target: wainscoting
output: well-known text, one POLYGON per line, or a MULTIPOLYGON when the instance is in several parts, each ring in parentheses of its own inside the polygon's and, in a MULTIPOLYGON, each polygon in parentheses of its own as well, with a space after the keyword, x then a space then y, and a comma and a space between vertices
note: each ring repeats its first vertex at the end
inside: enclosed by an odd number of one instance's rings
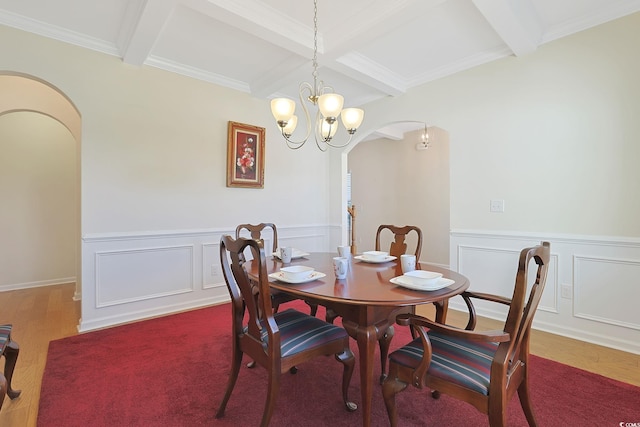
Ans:
MULTIPOLYGON (((229 298, 220 265, 219 244, 221 236, 225 234, 234 235, 236 229, 217 229, 166 233, 162 232, 138 234, 131 233, 84 236, 82 240, 82 315, 78 331, 83 332, 138 320, 220 303, 228 302, 229 298)), ((298 247, 308 251, 326 251, 338 245, 340 234, 340 227, 313 226, 278 228, 278 238, 281 245, 298 247)), ((269 254, 272 247, 272 235, 265 234, 265 251, 269 254)))
MULTIPOLYGON (((637 305, 640 298, 640 239, 623 239, 516 233, 493 233, 478 231, 453 230, 450 235, 450 267, 469 277, 473 290, 510 296, 515 276, 519 251, 547 239, 551 244, 551 262, 547 283, 534 324, 536 329, 634 353, 640 354, 640 318, 637 305)), ((234 228, 164 233, 102 235, 88 235, 83 238, 82 317, 78 328, 82 332, 228 301, 228 294, 220 268, 219 255, 219 241, 222 234, 234 234, 234 228)), ((297 247, 309 251, 333 251, 341 240, 341 228, 333 224, 278 228, 280 244, 297 247)), ((489 318, 503 318, 505 313, 490 305, 478 305, 478 313, 489 318)), ((451 309, 466 310, 461 298, 452 299, 451 309)), ((266 249, 271 249, 271 236, 266 235, 266 249)))
MULTIPOLYGON (((515 278, 519 253, 522 248, 547 240, 551 243, 551 261, 546 285, 533 328, 634 353, 640 355, 640 319, 638 305, 640 298, 640 239, 608 238, 604 237, 544 235, 453 230, 451 234, 450 255, 451 268, 469 277, 472 290, 510 296, 515 278)), ((504 314, 491 305, 480 305, 477 310, 480 315, 492 318, 502 318, 504 314)), ((451 301, 451 309, 465 310, 463 300, 458 297, 451 301)))

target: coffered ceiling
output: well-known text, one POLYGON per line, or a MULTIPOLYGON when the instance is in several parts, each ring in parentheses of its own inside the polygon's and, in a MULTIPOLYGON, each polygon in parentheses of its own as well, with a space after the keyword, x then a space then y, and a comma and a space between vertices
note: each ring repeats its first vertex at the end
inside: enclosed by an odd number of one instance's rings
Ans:
MULTIPOLYGON (((155 67, 236 89, 264 99, 283 95, 296 98, 299 82, 312 81, 313 29, 313 0, 0 0, 0 24, 20 29, 118 57, 129 65, 155 67)), ((356 106, 384 97, 400 95, 418 85, 491 61, 511 55, 522 56, 529 54, 545 43, 635 12, 640 10, 640 0, 318 0, 319 77, 345 96, 345 105, 356 106)))

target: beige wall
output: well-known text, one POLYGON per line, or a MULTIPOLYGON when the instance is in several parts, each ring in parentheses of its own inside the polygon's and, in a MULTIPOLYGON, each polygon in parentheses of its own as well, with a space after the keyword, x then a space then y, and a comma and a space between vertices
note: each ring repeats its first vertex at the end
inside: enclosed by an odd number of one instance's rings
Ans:
POLYGON ((296 152, 287 149, 277 133, 267 100, 259 100, 240 92, 148 67, 132 67, 115 58, 5 27, 0 27, 0 38, 13 41, 0 45, 4 69, 35 76, 56 86, 76 105, 82 117, 81 163, 82 167, 82 234, 198 229, 232 226, 240 222, 270 221, 285 224, 309 224, 326 223, 328 212, 328 159, 311 145, 296 152), (266 128, 266 161, 264 190, 226 188, 227 121, 248 123, 266 128))
POLYGON ((16 112, 0 115, 0 196, 2 200, 0 211, 0 235, 2 239, 0 246, 0 288, 8 286, 30 286, 73 281, 76 275, 77 216, 76 203, 76 150, 75 141, 68 129, 57 121, 45 115, 27 112, 16 112))
POLYGON ((370 250, 374 248, 376 231, 380 224, 391 224, 399 226, 414 225, 419 226, 423 233, 423 245, 421 262, 449 265, 449 143, 447 133, 441 129, 429 128, 432 145, 428 150, 418 151, 414 148, 420 139, 421 130, 406 133, 404 140, 396 141, 385 139, 379 139, 360 143, 348 153, 348 167, 352 175, 352 197, 357 211, 356 224, 358 251, 370 250))
POLYGON ((451 229, 558 233, 592 235, 640 237, 640 199, 637 195, 640 171, 636 164, 640 156, 640 145, 637 140, 640 133, 640 59, 637 41, 640 37, 640 12, 632 15, 542 46, 528 56, 507 58, 427 84, 402 96, 367 105, 364 132, 395 120, 423 120, 448 131, 450 136, 451 198, 451 229), (506 210, 500 214, 488 212, 490 199, 504 199, 506 210))

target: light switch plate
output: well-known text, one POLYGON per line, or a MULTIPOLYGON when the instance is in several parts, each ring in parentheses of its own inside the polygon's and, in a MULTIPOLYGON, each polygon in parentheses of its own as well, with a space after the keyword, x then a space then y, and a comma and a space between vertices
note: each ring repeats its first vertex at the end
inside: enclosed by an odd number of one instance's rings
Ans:
POLYGON ((504 200, 498 199, 494 199, 490 200, 490 212, 504 212, 504 200))

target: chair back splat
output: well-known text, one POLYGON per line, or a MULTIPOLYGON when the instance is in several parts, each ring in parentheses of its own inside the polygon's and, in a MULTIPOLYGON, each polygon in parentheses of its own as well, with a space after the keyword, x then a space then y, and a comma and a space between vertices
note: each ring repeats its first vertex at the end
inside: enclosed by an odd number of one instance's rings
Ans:
POLYGON ((488 415, 490 427, 501 427, 506 425, 507 404, 516 392, 529 425, 537 426, 529 391, 529 345, 531 325, 545 286, 550 257, 550 243, 544 242, 537 246, 523 249, 520 253, 512 298, 469 291, 461 294, 469 310, 469 320, 465 329, 454 328, 413 314, 398 315, 397 323, 414 327, 418 332, 419 337, 389 355, 389 375, 383 385, 383 394, 391 425, 397 426, 397 412, 395 395, 410 385, 420 388, 429 387, 432 391, 432 396, 437 399, 441 392, 469 403, 488 415), (501 331, 474 331, 476 323, 476 313, 472 300, 482 300, 508 306, 508 315, 501 331), (531 266, 535 266, 535 279, 532 273, 531 266))
MULTIPOLYGON (((358 408, 354 403, 348 401, 348 389, 355 365, 355 358, 349 347, 349 337, 344 329, 293 309, 289 309, 276 313, 272 310, 270 289, 262 240, 240 238, 234 239, 230 236, 222 236, 220 244, 220 258, 225 279, 232 302, 232 361, 230 374, 223 400, 216 414, 216 419, 224 416, 225 409, 237 379, 244 354, 252 358, 256 364, 268 370, 268 388, 261 426, 267 427, 273 413, 280 382, 280 375, 295 366, 315 357, 334 354, 336 359, 343 364, 342 394, 344 405, 349 412, 358 408), (243 254, 249 248, 253 259, 247 262, 243 254)), ((254 396, 244 396, 249 399, 254 396)))
POLYGON ((407 245, 405 239, 415 233, 416 244, 415 249, 416 262, 419 262, 422 245, 422 232, 419 227, 410 225, 399 227, 401 226, 389 225, 384 224, 379 226, 376 235, 375 250, 378 251, 383 250, 381 243, 382 237, 390 231, 393 235, 394 239, 390 244, 389 255, 399 257, 402 255, 407 253, 407 245))

